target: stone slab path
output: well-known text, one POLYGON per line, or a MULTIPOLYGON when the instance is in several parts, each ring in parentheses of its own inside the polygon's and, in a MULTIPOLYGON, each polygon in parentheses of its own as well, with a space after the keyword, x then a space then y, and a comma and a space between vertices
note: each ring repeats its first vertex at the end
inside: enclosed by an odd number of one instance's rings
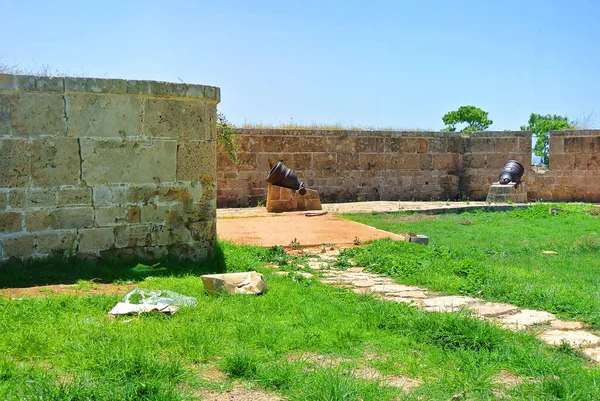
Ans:
MULTIPOLYGON (((319 247, 290 251, 290 253, 309 257, 305 268, 312 270, 315 274, 306 272, 300 273, 309 279, 317 275, 321 282, 350 290, 362 295, 373 295, 383 300, 394 302, 409 303, 422 310, 436 312, 455 312, 466 309, 472 312, 475 317, 493 322, 508 330, 529 330, 549 345, 556 346, 565 343, 580 350, 592 361, 600 362, 600 337, 585 328, 583 322, 559 320, 550 312, 524 309, 514 305, 485 301, 477 298, 462 296, 445 296, 422 287, 404 285, 396 283, 389 277, 365 271, 363 267, 352 267, 345 270, 336 269, 332 266, 339 254, 339 249, 319 247)), ((290 274, 281 270, 278 274, 290 274)))

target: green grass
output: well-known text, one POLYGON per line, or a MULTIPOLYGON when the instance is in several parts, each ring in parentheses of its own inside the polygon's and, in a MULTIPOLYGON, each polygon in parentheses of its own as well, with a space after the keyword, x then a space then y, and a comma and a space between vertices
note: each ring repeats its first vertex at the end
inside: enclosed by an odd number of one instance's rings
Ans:
MULTIPOLYGON (((285 256, 278 247, 269 250, 220 244, 221 256, 190 270, 188 265, 169 265, 167 270, 139 280, 140 287, 171 290, 199 298, 199 307, 181 309, 176 315, 147 314, 135 319, 126 316, 108 320, 106 313, 122 296, 50 296, 17 300, 0 298, 0 400, 189 400, 201 388, 224 389, 238 381, 297 400, 379 400, 408 399, 447 400, 455 394, 464 393, 468 399, 495 400, 492 377, 503 369, 531 379, 506 392, 513 400, 592 400, 600 398, 599 369, 588 366, 579 353, 565 347, 550 349, 531 335, 504 331, 490 324, 458 314, 425 313, 403 304, 384 302, 325 285, 297 275, 281 276, 261 267, 265 261, 277 261, 293 271, 299 261, 285 256), (201 271, 220 270, 222 262, 228 271, 260 270, 264 272, 270 290, 263 296, 208 296, 198 276, 201 271), (423 385, 405 397, 400 390, 353 376, 352 369, 371 366, 386 375, 400 374, 423 380, 423 385), (199 376, 197 372, 208 364, 228 374, 224 383, 212 383, 199 376), (308 353, 344 357, 338 366, 320 366, 307 358, 293 357, 308 353)), ((110 266, 82 264, 76 271, 85 275, 87 266, 95 271, 110 270, 110 266)), ((27 267, 33 275, 36 264, 30 261, 27 267)), ((121 277, 115 271, 105 277, 121 277)))
POLYGON ((347 215, 347 218, 385 230, 397 233, 416 232, 431 236, 430 246, 426 247, 408 243, 385 241, 374 242, 365 248, 348 251, 341 260, 352 257, 355 263, 381 273, 390 274, 403 283, 424 285, 432 289, 454 294, 475 295, 486 299, 511 303, 524 307, 546 310, 565 318, 578 319, 591 323, 596 328, 600 328, 600 276, 598 272, 600 257, 600 217, 589 212, 591 205, 559 205, 565 212, 557 214, 549 214, 549 205, 537 204, 526 209, 503 212, 475 212, 434 216, 413 216, 402 214, 347 215), (556 251, 559 255, 543 255, 544 250, 556 251))

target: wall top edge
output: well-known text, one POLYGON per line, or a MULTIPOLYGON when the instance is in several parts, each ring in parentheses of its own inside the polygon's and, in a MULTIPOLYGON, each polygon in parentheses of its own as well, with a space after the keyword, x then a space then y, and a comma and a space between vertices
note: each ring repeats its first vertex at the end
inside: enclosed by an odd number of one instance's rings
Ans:
POLYGON ((569 137, 592 136, 600 136, 600 129, 593 129, 589 130, 570 130, 554 131, 550 131, 549 134, 554 136, 569 137))
POLYGON ((214 86, 142 80, 133 80, 98 78, 62 77, 35 76, 29 75, 0 74, 0 91, 54 92, 65 93, 81 93, 137 95, 143 95, 161 97, 173 97, 202 99, 213 102, 220 102, 220 88, 214 86))
POLYGON ((298 129, 266 128, 241 128, 235 129, 236 133, 241 135, 288 136, 358 136, 363 137, 367 136, 380 137, 413 137, 417 138, 430 137, 450 138, 503 137, 527 137, 531 135, 531 131, 496 131, 474 132, 469 135, 460 132, 430 131, 400 131, 360 130, 298 129))

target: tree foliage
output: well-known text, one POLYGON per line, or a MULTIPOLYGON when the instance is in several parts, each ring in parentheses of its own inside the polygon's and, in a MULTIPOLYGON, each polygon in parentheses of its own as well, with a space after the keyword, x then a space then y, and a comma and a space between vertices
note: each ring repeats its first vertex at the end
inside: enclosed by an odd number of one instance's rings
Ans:
POLYGON ((488 118, 488 113, 479 108, 470 105, 468 106, 461 106, 458 110, 449 112, 442 117, 444 124, 446 124, 444 131, 456 132, 456 125, 463 123, 468 125, 459 132, 471 133, 470 132, 487 130, 486 129, 494 122, 488 118))
POLYGON ((548 165, 549 163, 549 131, 554 130, 559 130, 573 128, 573 122, 569 122, 567 117, 556 115, 544 115, 532 113, 527 124, 520 127, 523 130, 531 131, 535 135, 536 141, 533 150, 534 154, 542 158, 543 164, 548 165))

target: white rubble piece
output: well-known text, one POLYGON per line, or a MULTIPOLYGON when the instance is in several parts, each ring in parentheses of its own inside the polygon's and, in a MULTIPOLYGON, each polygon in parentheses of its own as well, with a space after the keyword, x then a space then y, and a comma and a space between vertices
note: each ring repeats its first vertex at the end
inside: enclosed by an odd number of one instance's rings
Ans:
POLYGON ((201 276, 205 289, 212 294, 222 293, 235 294, 261 294, 267 291, 267 286, 263 275, 254 271, 249 272, 233 273, 205 275, 201 276))

